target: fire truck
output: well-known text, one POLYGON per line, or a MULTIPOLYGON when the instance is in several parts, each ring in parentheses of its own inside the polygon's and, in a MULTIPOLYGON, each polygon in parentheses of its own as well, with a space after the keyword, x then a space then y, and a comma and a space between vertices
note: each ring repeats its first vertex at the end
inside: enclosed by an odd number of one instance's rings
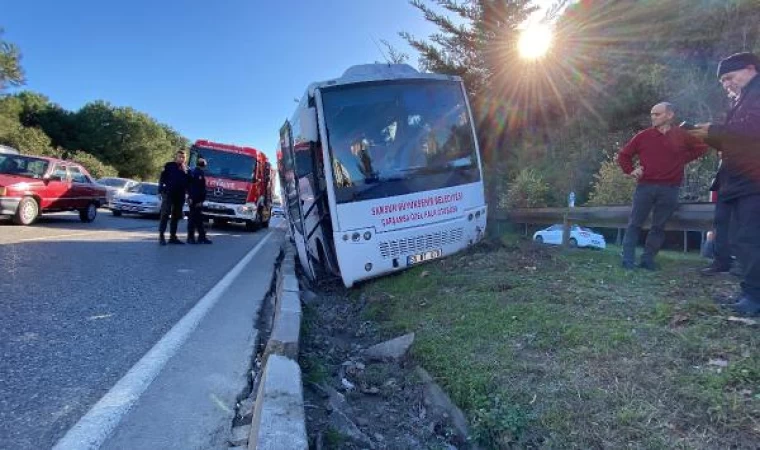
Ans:
POLYGON ((230 222, 244 223, 248 230, 253 231, 262 227, 268 227, 271 215, 273 183, 273 170, 265 154, 253 148, 213 142, 206 140, 197 140, 190 149, 190 167, 194 167, 201 156, 207 161, 206 176, 207 198, 203 205, 203 217, 213 219, 215 225, 230 222))

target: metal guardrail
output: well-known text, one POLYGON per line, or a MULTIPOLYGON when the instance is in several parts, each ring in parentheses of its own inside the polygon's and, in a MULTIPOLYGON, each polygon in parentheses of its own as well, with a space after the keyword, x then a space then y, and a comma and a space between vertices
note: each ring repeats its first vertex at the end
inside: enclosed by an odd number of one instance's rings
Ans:
MULTIPOLYGON (((593 206, 595 207, 553 208, 523 208, 497 212, 495 220, 511 222, 517 224, 554 224, 563 223, 566 217, 570 222, 591 227, 612 228, 626 228, 631 210, 631 206, 593 206)), ((666 225, 666 230, 679 231, 707 231, 712 230, 715 205, 711 203, 685 203, 680 205, 666 225)), ((644 228, 650 228, 650 219, 644 224, 644 228)))
MULTIPOLYGON (((631 211, 631 205, 626 206, 611 206, 544 208, 521 208, 508 211, 499 211, 491 215, 492 220, 526 226, 526 234, 528 225, 577 224, 590 227, 607 228, 614 228, 618 230, 618 241, 620 241, 622 230, 626 228, 631 211)), ((704 233, 712 230, 715 207, 714 203, 682 203, 667 223, 665 229, 669 231, 684 231, 684 251, 688 251, 688 231, 702 232, 704 242, 704 233)), ((643 227, 648 230, 652 222, 648 218, 643 227)))

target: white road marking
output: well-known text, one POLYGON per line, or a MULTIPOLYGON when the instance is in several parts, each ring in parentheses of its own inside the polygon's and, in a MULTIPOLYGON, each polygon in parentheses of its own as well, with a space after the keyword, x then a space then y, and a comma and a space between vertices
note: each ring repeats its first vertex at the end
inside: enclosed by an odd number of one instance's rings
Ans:
MULTIPOLYGON (((108 233, 133 232, 138 232, 142 230, 148 233, 149 229, 146 227, 134 227, 136 228, 112 229, 104 229, 89 231, 83 231, 75 233, 70 233, 54 235, 42 236, 31 238, 18 239, 17 243, 48 240, 52 241, 64 238, 85 236, 108 233)), ((128 236, 124 238, 130 238, 128 236)))
POLYGON ((105 230, 98 230, 94 231, 75 233, 63 234, 57 235, 43 236, 39 237, 22 239, 18 240, 19 243, 24 242, 38 241, 45 240, 56 240, 62 238, 70 237, 83 236, 101 233, 105 232, 105 230))
POLYGON ((111 313, 107 313, 109 314, 104 314, 91 316, 87 318, 88 321, 105 319, 108 318, 112 317, 114 315, 111 313))
POLYGON ((250 251, 177 323, 86 413, 56 444, 52 450, 73 450, 98 449, 106 440, 168 362, 186 341, 204 317, 216 304, 226 290, 269 239, 273 235, 269 233, 250 251))

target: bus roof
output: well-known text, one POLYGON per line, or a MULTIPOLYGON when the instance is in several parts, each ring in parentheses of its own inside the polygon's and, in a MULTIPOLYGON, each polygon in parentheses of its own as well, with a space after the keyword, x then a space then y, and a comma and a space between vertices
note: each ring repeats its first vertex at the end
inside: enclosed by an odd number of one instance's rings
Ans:
POLYGON ((260 160, 260 155, 263 155, 263 153, 251 147, 245 147, 227 144, 218 143, 206 140, 197 140, 193 146, 198 147, 220 150, 229 152, 249 155, 254 157, 260 160))
POLYGON ((307 92, 302 101, 303 104, 307 97, 313 95, 315 90, 319 88, 374 81, 384 81, 405 79, 455 81, 461 81, 461 78, 457 76, 446 75, 431 73, 422 73, 407 64, 364 64, 350 67, 344 72, 340 78, 313 83, 309 85, 307 92))

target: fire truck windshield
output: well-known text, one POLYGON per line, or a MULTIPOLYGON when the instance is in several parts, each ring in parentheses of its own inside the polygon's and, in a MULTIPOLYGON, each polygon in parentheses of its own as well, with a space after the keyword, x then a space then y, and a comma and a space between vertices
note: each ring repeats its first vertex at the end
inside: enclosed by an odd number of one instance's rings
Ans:
POLYGON ((226 152, 214 149, 198 147, 193 147, 193 166, 198 157, 204 158, 207 162, 206 176, 212 177, 250 182, 252 180, 256 166, 256 161, 254 157, 249 155, 238 153, 226 152))
POLYGON ((460 82, 429 80, 398 81, 366 83, 323 89, 322 94, 337 201, 341 203, 400 195, 476 182, 480 179, 474 136, 460 82))

